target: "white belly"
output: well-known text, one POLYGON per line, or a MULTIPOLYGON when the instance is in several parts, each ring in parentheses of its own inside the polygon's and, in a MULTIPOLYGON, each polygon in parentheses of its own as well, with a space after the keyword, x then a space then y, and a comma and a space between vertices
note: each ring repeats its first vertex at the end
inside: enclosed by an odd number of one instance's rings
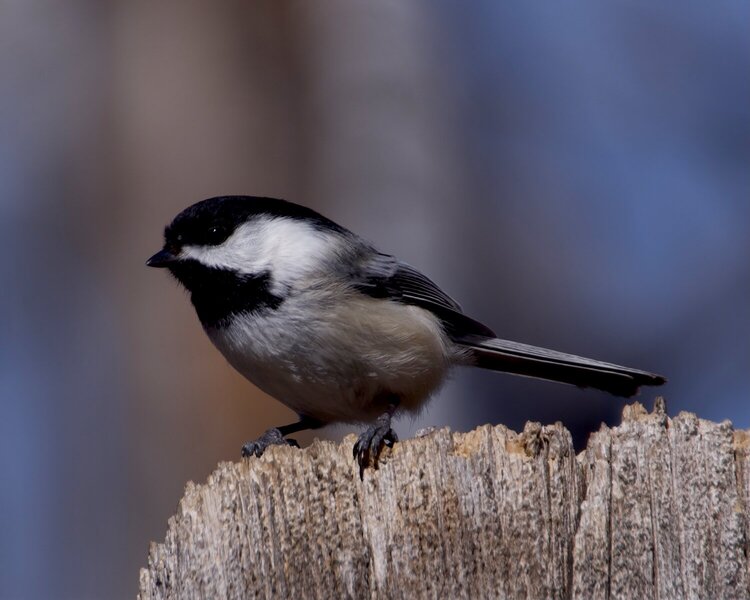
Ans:
POLYGON ((223 329, 206 331, 213 343, 237 370, 261 389, 297 412, 324 421, 367 421, 382 413, 388 403, 397 397, 403 410, 415 411, 440 386, 451 363, 453 350, 436 317, 421 308, 354 294, 338 295, 334 298, 305 293, 288 299, 275 311, 238 317, 232 325, 223 329), (310 320, 308 315, 318 315, 318 319, 310 320))

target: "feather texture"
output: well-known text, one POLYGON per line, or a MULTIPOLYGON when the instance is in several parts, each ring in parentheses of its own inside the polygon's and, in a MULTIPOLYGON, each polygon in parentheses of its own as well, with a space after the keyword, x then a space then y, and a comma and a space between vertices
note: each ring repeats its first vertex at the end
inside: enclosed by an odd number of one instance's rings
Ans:
POLYGON ((659 375, 618 365, 511 341, 479 336, 466 335, 452 338, 455 342, 471 351, 476 366, 488 369, 575 385, 582 388, 590 387, 608 392, 617 396, 629 397, 636 394, 640 386, 645 385, 657 386, 665 383, 665 378, 659 375))

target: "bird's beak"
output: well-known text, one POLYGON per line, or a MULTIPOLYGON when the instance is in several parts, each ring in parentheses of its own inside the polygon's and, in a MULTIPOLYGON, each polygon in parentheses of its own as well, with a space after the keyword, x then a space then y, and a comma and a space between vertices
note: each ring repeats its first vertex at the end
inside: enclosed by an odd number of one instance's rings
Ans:
POLYGON ((158 268, 163 268, 168 267, 178 261, 178 257, 170 251, 166 249, 162 249, 151 257, 146 261, 146 266, 158 268))

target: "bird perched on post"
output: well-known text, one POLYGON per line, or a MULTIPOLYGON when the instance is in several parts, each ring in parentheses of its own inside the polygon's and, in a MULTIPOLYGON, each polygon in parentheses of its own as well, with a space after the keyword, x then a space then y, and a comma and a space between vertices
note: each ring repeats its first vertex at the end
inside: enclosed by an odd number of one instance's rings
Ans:
POLYGON ((390 423, 396 412, 416 412, 440 386, 453 365, 473 366, 603 390, 618 396, 632 397, 642 385, 662 385, 666 379, 656 374, 497 338, 490 328, 464 314, 457 303, 417 269, 376 249, 362 238, 311 209, 279 199, 245 196, 224 196, 201 201, 180 212, 165 230, 163 249, 146 261, 148 266, 166 268, 188 291, 207 336, 235 369, 261 389, 297 412, 299 422, 271 429, 242 447, 242 456, 261 455, 269 445, 295 443, 284 436, 335 422, 368 423, 353 449, 362 474, 366 466, 376 465, 381 448, 398 441, 390 423))

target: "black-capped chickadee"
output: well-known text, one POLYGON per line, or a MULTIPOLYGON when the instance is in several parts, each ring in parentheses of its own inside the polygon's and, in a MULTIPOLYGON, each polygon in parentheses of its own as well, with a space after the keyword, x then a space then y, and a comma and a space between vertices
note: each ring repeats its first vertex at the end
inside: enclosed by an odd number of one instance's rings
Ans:
POLYGON ((231 365, 258 387, 298 413, 299 422, 266 431, 259 439, 244 444, 242 456, 259 455, 271 444, 295 443, 284 436, 334 422, 361 422, 370 424, 355 443, 354 454, 361 469, 376 464, 381 448, 397 441, 390 422, 396 411, 416 412, 443 382, 452 365, 468 365, 603 390, 618 396, 632 397, 641 385, 662 385, 666 380, 659 375, 497 338, 491 329, 464 314, 460 306, 420 271, 378 250, 355 234, 314 211, 283 200, 262 197, 228 196, 204 200, 182 211, 165 230, 165 247, 146 262, 147 266, 167 268, 188 291, 205 332, 231 365))

